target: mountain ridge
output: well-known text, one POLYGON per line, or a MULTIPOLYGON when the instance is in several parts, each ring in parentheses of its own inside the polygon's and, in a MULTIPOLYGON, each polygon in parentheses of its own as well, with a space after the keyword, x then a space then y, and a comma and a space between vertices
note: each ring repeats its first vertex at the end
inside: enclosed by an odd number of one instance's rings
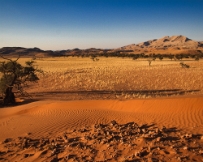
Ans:
POLYGON ((195 41, 185 36, 181 35, 175 35, 173 36, 165 36, 161 38, 157 39, 154 39, 143 42, 136 44, 132 44, 124 46, 119 48, 113 49, 99 49, 95 48, 83 49, 74 48, 76 49, 71 49, 55 51, 49 50, 42 50, 36 47, 32 48, 16 47, 4 47, 0 49, 0 54, 3 55, 10 55, 33 56, 39 57, 54 56, 61 56, 86 55, 103 54, 108 55, 108 53, 129 54, 139 54, 143 53, 147 55, 152 54, 202 54, 203 52, 203 41, 195 41))
POLYGON ((165 54, 163 53, 170 54, 168 53, 174 54, 187 53, 191 53, 191 52, 195 54, 199 53, 200 51, 203 52, 203 41, 195 41, 185 36, 181 35, 176 35, 172 36, 165 36, 161 38, 157 39, 150 40, 136 44, 132 44, 128 45, 118 48, 118 50, 131 50, 135 53, 143 53, 147 54, 154 53, 160 53, 165 54))

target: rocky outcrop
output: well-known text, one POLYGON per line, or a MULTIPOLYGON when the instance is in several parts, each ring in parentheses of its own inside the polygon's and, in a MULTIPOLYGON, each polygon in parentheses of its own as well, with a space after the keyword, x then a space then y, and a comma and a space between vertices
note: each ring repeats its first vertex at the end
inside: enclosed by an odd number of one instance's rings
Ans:
POLYGON ((155 39, 147 41, 137 44, 133 44, 122 47, 123 50, 127 50, 129 49, 133 50, 133 52, 137 53, 137 51, 140 53, 149 53, 147 54, 154 53, 160 53, 165 54, 163 53, 174 54, 182 54, 180 53, 189 54, 192 50, 194 51, 192 52, 197 54, 202 52, 203 54, 203 43, 201 42, 195 41, 185 36, 179 35, 177 36, 166 36, 162 38, 158 39, 155 39))

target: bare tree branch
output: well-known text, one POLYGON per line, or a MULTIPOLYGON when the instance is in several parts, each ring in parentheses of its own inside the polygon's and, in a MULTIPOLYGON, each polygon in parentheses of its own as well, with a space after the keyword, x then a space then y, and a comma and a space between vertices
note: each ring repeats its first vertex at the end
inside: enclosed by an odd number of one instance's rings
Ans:
POLYGON ((0 56, 0 57, 6 60, 13 62, 17 62, 20 57, 20 55, 18 55, 17 59, 13 61, 13 60, 5 57, 1 55, 0 56))

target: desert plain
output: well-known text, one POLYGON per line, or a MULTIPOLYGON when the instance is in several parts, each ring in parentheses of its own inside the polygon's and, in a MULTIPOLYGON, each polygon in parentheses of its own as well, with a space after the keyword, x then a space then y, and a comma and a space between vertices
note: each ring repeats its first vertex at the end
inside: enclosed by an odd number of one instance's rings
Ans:
MULTIPOLYGON (((45 57, 35 60, 35 66, 44 71, 44 73, 39 75, 40 80, 36 83, 28 84, 25 91, 30 95, 25 97, 19 96, 17 106, 13 106, 0 108, 0 161, 69 161, 144 161, 148 162, 171 161, 203 161, 203 60, 195 61, 191 59, 182 60, 191 68, 185 68, 180 66, 180 61, 167 59, 152 61, 150 67, 147 59, 142 59, 134 60, 129 58, 99 57, 96 62, 89 58, 67 57, 45 57)), ((23 63, 31 58, 21 58, 19 61, 23 63)))

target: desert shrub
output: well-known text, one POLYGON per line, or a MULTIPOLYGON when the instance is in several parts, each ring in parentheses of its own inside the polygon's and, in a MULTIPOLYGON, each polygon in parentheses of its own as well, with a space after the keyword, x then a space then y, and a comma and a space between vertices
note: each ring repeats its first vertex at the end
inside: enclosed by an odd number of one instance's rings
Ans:
POLYGON ((185 64, 182 62, 180 62, 181 67, 184 68, 189 68, 190 66, 186 64, 185 64))
POLYGON ((0 92, 4 94, 3 97, 3 105, 14 104, 15 102, 15 96, 13 92, 13 88, 15 87, 18 90, 23 94, 23 89, 24 85, 28 82, 33 82, 39 80, 39 79, 36 73, 38 72, 42 72, 42 71, 35 68, 33 64, 34 64, 34 61, 33 60, 25 62, 25 66, 23 66, 19 63, 17 62, 19 58, 18 58, 15 60, 8 59, 1 56, 4 60, 7 60, 0 63, 0 71, 1 75, 0 82, 0 92))
POLYGON ((152 60, 147 60, 149 65, 150 67, 151 65, 152 60))

